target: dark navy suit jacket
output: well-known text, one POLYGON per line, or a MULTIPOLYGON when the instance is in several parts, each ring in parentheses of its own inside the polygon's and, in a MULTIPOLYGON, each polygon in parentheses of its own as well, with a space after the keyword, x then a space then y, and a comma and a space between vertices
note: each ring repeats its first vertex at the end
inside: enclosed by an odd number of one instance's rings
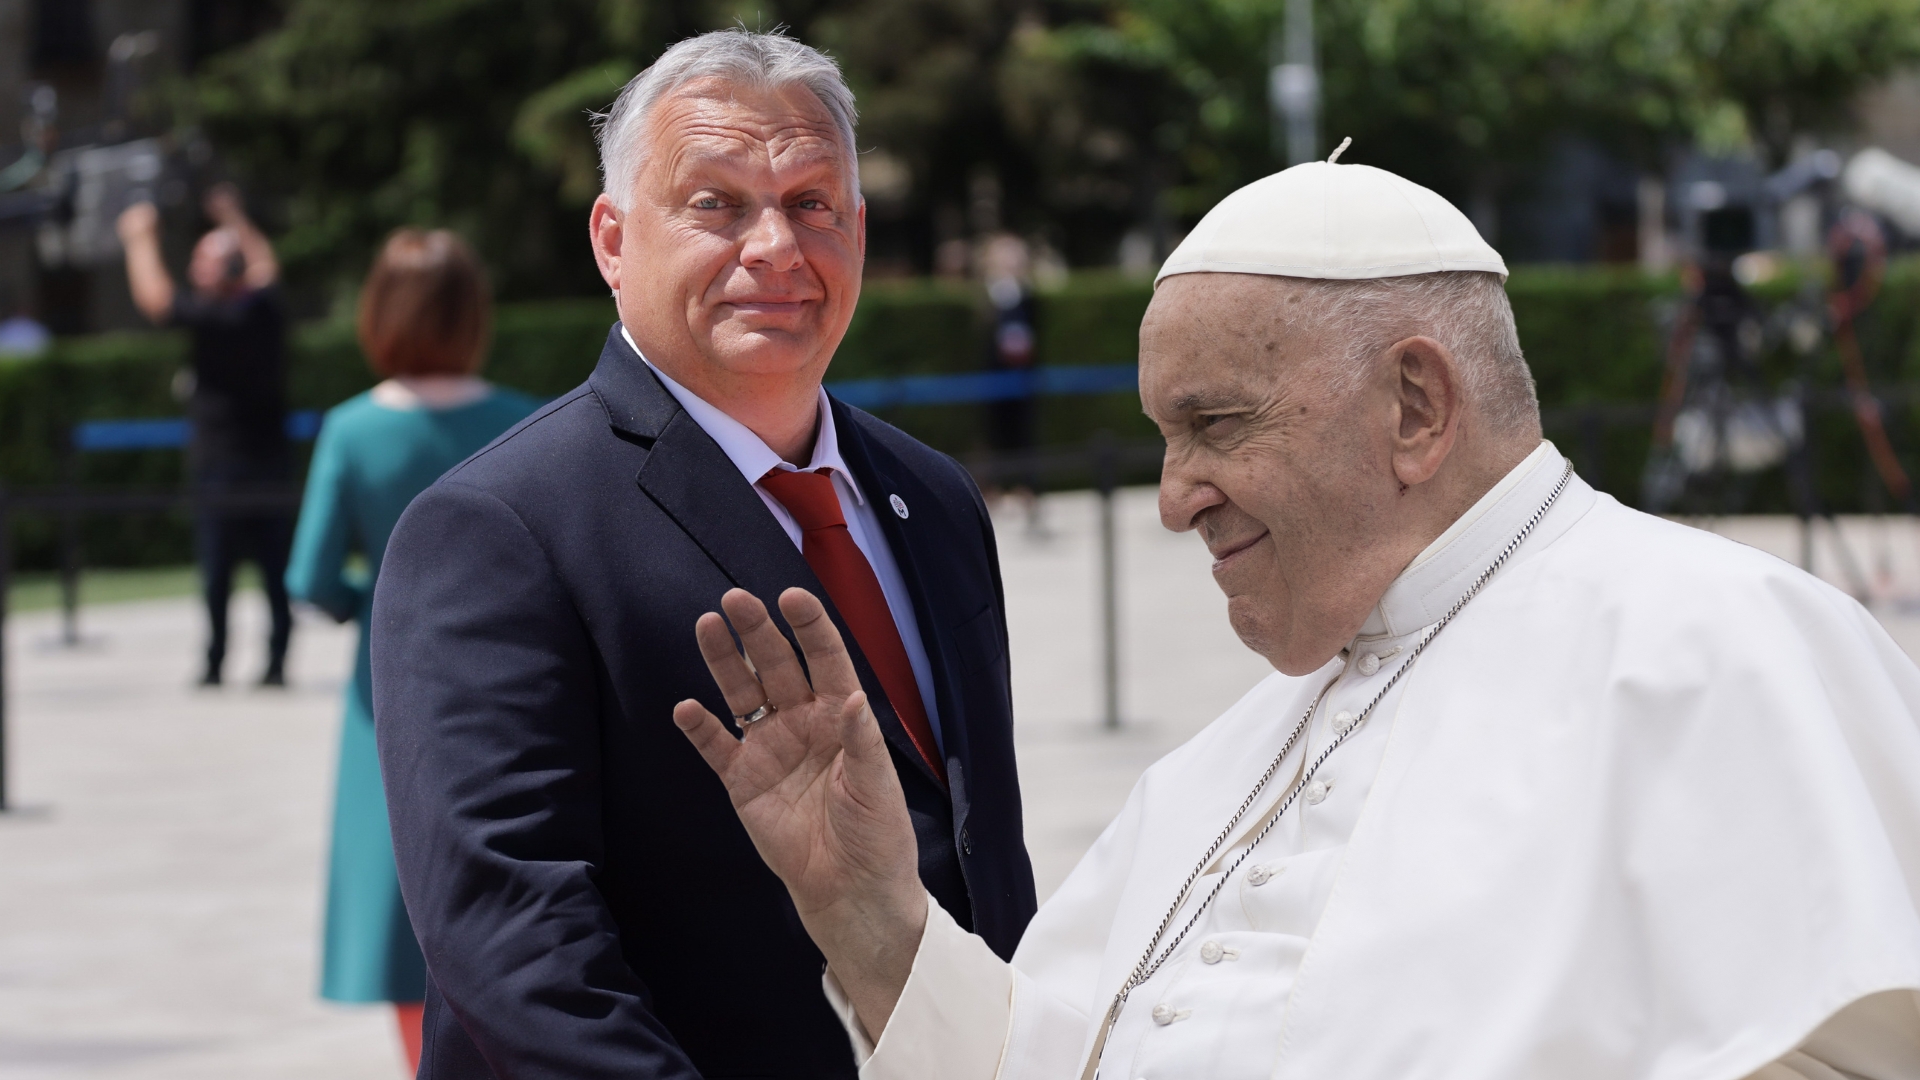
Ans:
MULTIPOLYGON (((675 702, 691 697, 728 714, 693 640, 693 622, 736 585, 769 603, 792 585, 826 596, 805 560, 739 471, 624 343, 616 326, 590 379, 445 476, 411 505, 394 531, 378 578, 371 632, 376 723, 403 894, 430 971, 421 1077, 437 1080, 636 1080, 672 1077, 854 1077, 850 1046, 820 987, 822 965, 781 884, 757 856, 721 785, 669 718, 675 702)), ((869 498, 901 497, 910 515, 878 514, 909 589, 936 681, 950 789, 943 789, 913 747, 866 660, 834 611, 892 749, 918 838, 921 877, 936 899, 1007 957, 1036 909, 1015 771, 1004 604, 992 527, 976 488, 958 464, 865 413, 832 403, 843 456, 869 498)))

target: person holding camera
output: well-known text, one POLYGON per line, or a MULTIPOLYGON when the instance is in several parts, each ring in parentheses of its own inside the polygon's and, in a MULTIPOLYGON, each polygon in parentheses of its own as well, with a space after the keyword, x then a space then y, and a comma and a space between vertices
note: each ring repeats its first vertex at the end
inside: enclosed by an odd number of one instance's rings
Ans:
POLYGON ((187 289, 178 289, 161 256, 158 211, 150 201, 132 204, 118 219, 134 304, 154 325, 184 328, 190 332, 192 440, 189 449, 189 473, 200 503, 196 524, 196 549, 211 626, 202 685, 220 685, 227 641, 227 615, 234 568, 241 559, 251 559, 259 569, 272 613, 268 657, 261 686, 285 686, 284 662, 293 626, 284 581, 292 530, 291 515, 279 509, 234 508, 235 497, 277 489, 292 480, 293 460, 286 432, 285 396, 287 317, 278 286, 279 268, 270 242, 248 218, 234 186, 222 183, 207 193, 203 209, 214 225, 195 245, 187 271, 187 289))

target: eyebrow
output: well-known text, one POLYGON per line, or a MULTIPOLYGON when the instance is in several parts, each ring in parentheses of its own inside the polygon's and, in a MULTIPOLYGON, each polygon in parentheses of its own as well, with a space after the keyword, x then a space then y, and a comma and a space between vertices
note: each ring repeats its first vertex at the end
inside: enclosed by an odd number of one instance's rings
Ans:
POLYGON ((1180 395, 1170 405, 1174 411, 1183 413, 1208 411, 1226 408, 1244 408, 1249 404, 1243 397, 1222 391, 1204 391, 1180 395))

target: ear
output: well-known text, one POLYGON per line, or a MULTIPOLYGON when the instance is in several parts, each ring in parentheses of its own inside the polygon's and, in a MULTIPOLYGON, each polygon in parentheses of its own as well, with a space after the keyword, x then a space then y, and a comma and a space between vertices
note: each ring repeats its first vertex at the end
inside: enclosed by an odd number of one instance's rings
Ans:
POLYGON ((1386 352, 1397 381, 1394 393, 1393 469, 1403 491, 1436 475, 1455 444, 1465 401, 1463 375, 1457 359, 1450 349, 1430 337, 1418 336, 1399 341, 1386 352))
POLYGON ((601 193, 593 204, 589 218, 590 244, 603 279, 609 287, 617 292, 621 286, 621 255, 624 217, 607 194, 601 193))

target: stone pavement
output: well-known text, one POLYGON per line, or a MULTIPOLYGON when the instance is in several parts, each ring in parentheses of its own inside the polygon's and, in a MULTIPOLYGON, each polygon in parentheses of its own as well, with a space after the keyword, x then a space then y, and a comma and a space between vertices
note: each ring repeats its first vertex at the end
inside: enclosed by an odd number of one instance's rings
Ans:
MULTIPOLYGON (((395 1080, 402 1072, 387 1011, 325 1004, 313 997, 323 852, 340 689, 351 658, 351 631, 306 617, 296 633, 292 690, 279 694, 238 685, 210 693, 188 687, 202 633, 196 605, 184 599, 97 606, 83 613, 87 645, 72 652, 53 646, 53 613, 16 617, 8 629, 13 800, 25 811, 0 818, 0 1080, 395 1080)), ((1143 768, 1219 714, 1268 670, 1233 637, 1199 541, 1159 529, 1151 489, 1122 492, 1120 538, 1124 726, 1117 733, 1100 730, 1092 496, 1072 493, 1044 499, 1038 534, 1010 507, 1000 519, 1028 834, 1042 897, 1051 892, 1113 814, 1143 768)), ((1911 653, 1920 645, 1920 532, 1910 522, 1847 521, 1848 545, 1885 622, 1911 653)), ((264 612, 256 594, 238 601, 233 677, 256 674, 264 612)), ((1792 558, 1799 551, 1793 523, 1767 519, 1720 523, 1723 532, 1792 558)), ((1848 576, 1830 538, 1818 538, 1815 569, 1840 582, 1848 576)))

